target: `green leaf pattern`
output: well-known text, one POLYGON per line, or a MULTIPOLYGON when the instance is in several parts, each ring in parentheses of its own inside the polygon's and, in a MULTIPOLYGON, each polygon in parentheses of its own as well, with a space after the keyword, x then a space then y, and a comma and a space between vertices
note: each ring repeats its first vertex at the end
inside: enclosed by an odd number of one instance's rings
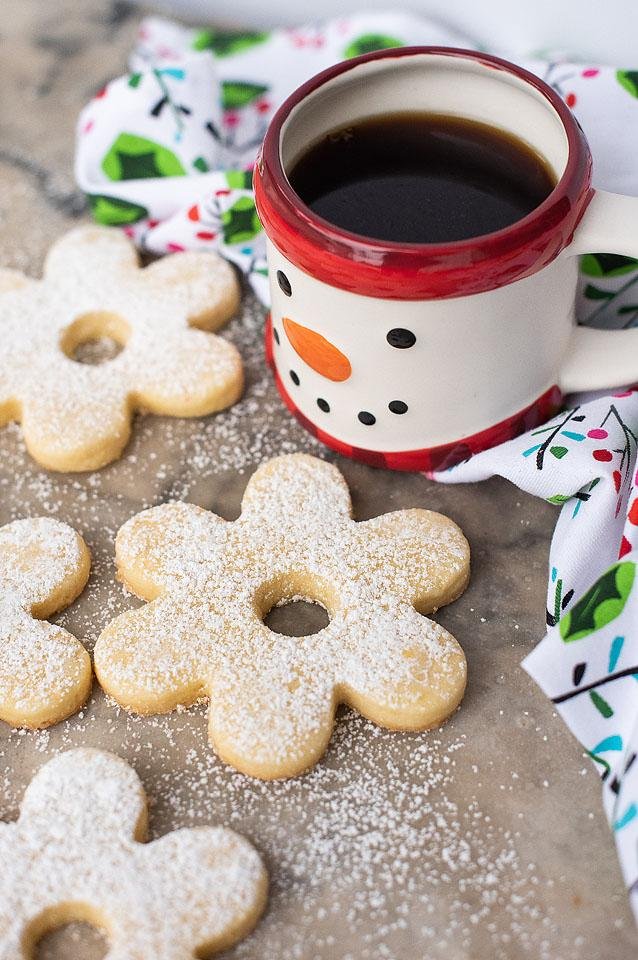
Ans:
POLYGON ((255 237, 261 230, 261 225, 256 210, 254 202, 250 197, 242 197, 224 212, 222 216, 222 225, 224 240, 226 244, 235 244, 248 241, 255 237))
POLYGON ((161 144, 135 134, 123 132, 119 134, 103 158, 101 166, 109 180, 118 181, 184 175, 186 171, 175 153, 161 144))
POLYGON ((638 98, 638 70, 617 70, 616 77, 619 83, 629 94, 635 98, 638 98))
POLYGON ((244 108, 262 96, 268 89, 267 85, 247 81, 235 80, 224 80, 221 85, 222 93, 222 106, 224 110, 234 110, 244 108))
POLYGON ((629 256, 599 252, 584 255, 581 259, 581 287, 583 308, 582 312, 586 322, 596 325, 608 325, 614 327, 628 327, 638 321, 638 260, 629 256))
POLYGON ((635 563, 629 561, 615 565, 607 571, 600 578, 571 609, 560 621, 559 627, 560 635, 565 643, 577 641, 604 627, 622 613, 632 588, 635 577, 635 563))
POLYGON ((634 258, 622 255, 614 254, 599 253, 584 255, 581 260, 581 271, 588 276, 595 277, 611 277, 620 276, 630 272, 638 268, 638 260, 634 258))
POLYGON ((147 208, 142 205, 118 198, 94 194, 88 197, 91 210, 96 221, 102 224, 112 226, 122 226, 132 224, 148 216, 147 208))
POLYGON ((354 57, 367 53, 373 52, 377 50, 403 46, 404 42, 396 36, 392 36, 374 33, 366 33, 355 38, 345 47, 343 55, 345 60, 354 57))
POLYGON ((192 42, 192 48, 197 51, 209 50, 217 57, 222 58, 243 52, 265 42, 270 35, 265 32, 242 31, 228 32, 209 29, 202 29, 197 32, 192 42))

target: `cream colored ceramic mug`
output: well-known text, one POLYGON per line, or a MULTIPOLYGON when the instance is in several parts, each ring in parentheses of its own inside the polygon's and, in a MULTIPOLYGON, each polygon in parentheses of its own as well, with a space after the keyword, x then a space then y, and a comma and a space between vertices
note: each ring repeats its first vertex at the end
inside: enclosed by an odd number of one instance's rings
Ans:
POLYGON ((258 211, 267 236, 273 310, 266 332, 266 350, 285 402, 307 428, 333 449, 375 465, 414 470, 442 469, 540 423, 555 411, 564 392, 610 387, 638 380, 638 330, 604 331, 576 326, 574 310, 579 253, 604 251, 638 257, 638 200, 591 188, 591 155, 582 130, 562 99, 538 77, 509 62, 479 52, 439 47, 411 47, 380 51, 335 65, 312 78, 289 97, 273 117, 255 168, 255 192, 258 211), (528 143, 546 160, 556 176, 556 188, 531 214, 501 230, 462 241, 439 244, 394 243, 360 236, 338 228, 309 210, 292 188, 286 174, 309 146, 329 131, 367 117, 412 109, 460 116, 497 126, 528 143))

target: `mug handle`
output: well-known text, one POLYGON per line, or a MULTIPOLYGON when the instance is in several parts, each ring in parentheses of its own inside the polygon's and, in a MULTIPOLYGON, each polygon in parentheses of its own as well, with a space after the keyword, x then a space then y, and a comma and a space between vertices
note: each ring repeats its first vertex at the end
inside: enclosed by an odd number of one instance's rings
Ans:
MULTIPOLYGON (((576 326, 559 377, 559 387, 563 393, 585 390, 599 390, 638 382, 638 328, 615 330, 576 326)), ((638 258, 638 198, 604 191, 596 190, 576 230, 572 241, 565 251, 568 256, 600 251, 638 258)))

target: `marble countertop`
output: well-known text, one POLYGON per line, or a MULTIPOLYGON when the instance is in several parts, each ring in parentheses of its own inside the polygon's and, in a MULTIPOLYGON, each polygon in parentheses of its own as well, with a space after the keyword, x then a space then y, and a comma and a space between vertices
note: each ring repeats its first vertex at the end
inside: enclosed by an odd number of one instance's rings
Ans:
MULTIPOLYGON (((519 663, 543 633, 548 547, 556 511, 499 481, 464 487, 440 487, 419 476, 379 471, 327 454, 289 418, 265 369, 261 347, 262 307, 245 291, 241 313, 226 331, 245 356, 247 394, 233 410, 198 421, 139 418, 123 459, 94 475, 49 475, 28 459, 16 426, 0 430, 0 524, 22 516, 50 515, 71 523, 85 536, 95 560, 89 588, 59 620, 91 647, 104 624, 135 602, 114 580, 113 539, 118 527, 137 510, 173 497, 190 500, 235 518, 247 479, 260 461, 281 452, 304 450, 334 458, 350 482, 357 519, 404 507, 423 506, 447 513, 462 526, 472 546, 473 576, 466 594, 437 618, 461 641, 469 662, 469 688, 460 710, 444 728, 420 735, 383 732, 344 709, 327 755, 313 773, 288 783, 264 784, 235 774, 216 759, 207 744, 203 708, 147 720, 126 715, 95 690, 82 713, 42 733, 20 733, 0 723, 0 818, 15 818, 25 786, 37 768, 52 755, 73 745, 103 746, 132 761, 153 800, 150 829, 155 837, 182 825, 225 822, 252 839, 264 857, 271 875, 270 907, 254 934, 226 955, 238 958, 302 960, 481 960, 539 958, 550 960, 627 960, 638 952, 638 940, 600 799, 600 784, 591 763, 519 663)), ((0 14, 0 263, 37 275, 51 240, 87 214, 72 177, 74 122, 79 109, 105 81, 123 70, 139 14, 121 2, 4 0, 0 14)), ((50 935, 39 949, 40 960, 93 960, 104 955, 104 941, 80 926, 50 935)), ((279 627, 296 616, 292 608, 280 613, 279 627)))

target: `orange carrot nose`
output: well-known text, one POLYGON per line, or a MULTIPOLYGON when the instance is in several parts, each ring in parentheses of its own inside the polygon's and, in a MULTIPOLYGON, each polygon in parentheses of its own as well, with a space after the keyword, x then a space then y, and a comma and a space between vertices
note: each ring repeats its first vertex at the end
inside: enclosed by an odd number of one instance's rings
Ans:
POLYGON ((314 370, 331 381, 339 382, 347 380, 352 372, 350 361, 343 353, 328 340, 320 334, 285 317, 281 319, 288 339, 296 353, 314 370))

